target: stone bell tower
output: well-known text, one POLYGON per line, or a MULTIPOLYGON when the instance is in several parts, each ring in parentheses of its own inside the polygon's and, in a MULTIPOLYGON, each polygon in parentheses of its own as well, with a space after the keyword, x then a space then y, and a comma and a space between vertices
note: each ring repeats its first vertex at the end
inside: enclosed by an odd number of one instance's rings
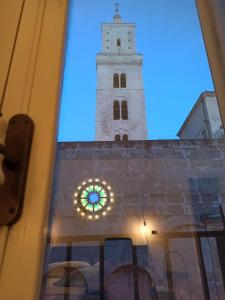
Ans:
POLYGON ((102 52, 98 54, 96 59, 97 69, 96 113, 96 141, 110 141, 143 140, 147 139, 146 113, 144 91, 142 72, 143 59, 142 54, 136 53, 135 30, 135 24, 123 22, 119 13, 117 3, 115 14, 113 18, 113 23, 102 23, 102 52))

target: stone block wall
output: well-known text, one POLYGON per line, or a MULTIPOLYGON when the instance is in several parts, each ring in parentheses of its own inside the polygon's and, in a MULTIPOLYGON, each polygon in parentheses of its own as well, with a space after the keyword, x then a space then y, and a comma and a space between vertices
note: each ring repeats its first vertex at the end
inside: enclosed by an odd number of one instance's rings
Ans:
MULTIPOLYGON (((88 264, 83 274, 88 282, 95 282, 95 285, 88 283, 88 292, 94 291, 98 296, 100 289, 100 267, 121 259, 120 255, 121 249, 109 250, 107 255, 106 239, 114 237, 118 242, 121 237, 130 238, 136 249, 137 265, 151 277, 158 294, 158 299, 171 299, 171 293, 178 299, 206 299, 207 293, 205 286, 207 285, 211 299, 219 300, 224 298, 223 250, 223 237, 219 240, 214 236, 207 238, 200 238, 193 232, 198 231, 223 230, 223 225, 219 209, 219 204, 225 210, 225 141, 221 140, 187 140, 153 141, 130 141, 126 143, 117 144, 113 142, 83 142, 59 143, 57 153, 53 196, 51 210, 52 214, 51 243, 49 258, 50 270, 48 276, 48 294, 52 295, 64 291, 63 280, 63 275, 57 279, 53 273, 69 265, 88 264), (111 211, 106 216, 102 216, 97 220, 89 220, 85 217, 81 217, 76 211, 73 202, 73 195, 77 191, 77 187, 90 178, 98 178, 107 182, 112 188, 115 198, 111 211), (58 291, 54 284, 56 280, 63 286, 58 291), (205 267, 206 277, 203 276, 201 263, 205 267), (168 233, 176 234, 168 239, 168 233), (202 263, 199 256, 200 250, 202 254, 202 263), (151 234, 154 229, 157 234, 151 234), (105 251, 102 259, 101 252, 105 251), (189 232, 191 236, 184 236, 189 232), (144 229, 144 220, 147 225, 144 229)), ((70 284, 75 287, 77 282, 74 271, 70 284)), ((140 291, 150 291, 147 286, 140 291)), ((148 296, 142 299, 150 299, 148 296)))
POLYGON ((171 140, 169 141, 131 141, 127 143, 117 144, 113 142, 87 142, 59 143, 57 156, 54 195, 55 213, 61 225, 56 227, 63 233, 74 234, 76 230, 83 233, 90 228, 83 219, 74 212, 73 195, 77 188, 82 182, 91 178, 100 178, 110 184, 115 195, 115 203, 112 210, 105 220, 100 220, 91 225, 91 233, 103 233, 105 226, 112 229, 114 234, 129 231, 126 227, 132 218, 142 221, 142 216, 148 219, 150 223, 154 223, 154 229, 161 230, 172 230, 178 226, 185 226, 189 224, 204 225, 201 219, 219 215, 218 204, 224 205, 225 193, 225 147, 225 142, 221 140, 171 140))

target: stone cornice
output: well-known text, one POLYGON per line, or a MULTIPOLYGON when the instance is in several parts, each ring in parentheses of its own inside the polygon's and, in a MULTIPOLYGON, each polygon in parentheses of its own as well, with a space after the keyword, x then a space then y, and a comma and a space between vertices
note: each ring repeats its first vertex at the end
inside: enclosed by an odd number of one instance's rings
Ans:
POLYGON ((119 56, 109 55, 97 55, 96 64, 99 65, 142 65, 143 63, 143 59, 142 55, 123 55, 119 56))
POLYGON ((97 67, 99 65, 142 65, 143 63, 143 61, 138 60, 122 61, 112 61, 100 60, 102 61, 97 61, 96 63, 97 67))

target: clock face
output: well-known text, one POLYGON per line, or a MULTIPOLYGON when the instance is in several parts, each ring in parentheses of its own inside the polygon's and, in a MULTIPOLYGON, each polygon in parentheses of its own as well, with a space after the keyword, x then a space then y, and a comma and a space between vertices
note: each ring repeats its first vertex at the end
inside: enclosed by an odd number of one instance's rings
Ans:
POLYGON ((101 182, 99 179, 91 179, 82 183, 82 185, 78 186, 77 191, 74 195, 74 203, 76 206, 76 210, 82 217, 86 217, 89 219, 99 219, 100 216, 104 216, 111 210, 111 206, 114 201, 113 194, 109 185, 104 181, 101 182))

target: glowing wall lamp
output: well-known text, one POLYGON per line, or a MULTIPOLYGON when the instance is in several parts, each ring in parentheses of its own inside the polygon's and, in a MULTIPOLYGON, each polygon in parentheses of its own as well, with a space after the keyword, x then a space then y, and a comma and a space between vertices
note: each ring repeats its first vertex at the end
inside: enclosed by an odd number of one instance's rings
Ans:
POLYGON ((4 120, 0 116, 0 226, 14 224, 20 217, 22 213, 24 195, 26 183, 31 147, 34 127, 33 122, 27 115, 19 114, 12 117, 9 121, 7 129, 4 120))
POLYGON ((145 219, 143 216, 143 232, 146 237, 147 234, 147 224, 145 219))
POLYGON ((143 213, 142 219, 143 217, 142 230, 144 235, 147 240, 148 238, 148 234, 156 235, 157 233, 157 231, 155 230, 150 230, 149 225, 147 225, 147 222, 145 217, 143 213))

